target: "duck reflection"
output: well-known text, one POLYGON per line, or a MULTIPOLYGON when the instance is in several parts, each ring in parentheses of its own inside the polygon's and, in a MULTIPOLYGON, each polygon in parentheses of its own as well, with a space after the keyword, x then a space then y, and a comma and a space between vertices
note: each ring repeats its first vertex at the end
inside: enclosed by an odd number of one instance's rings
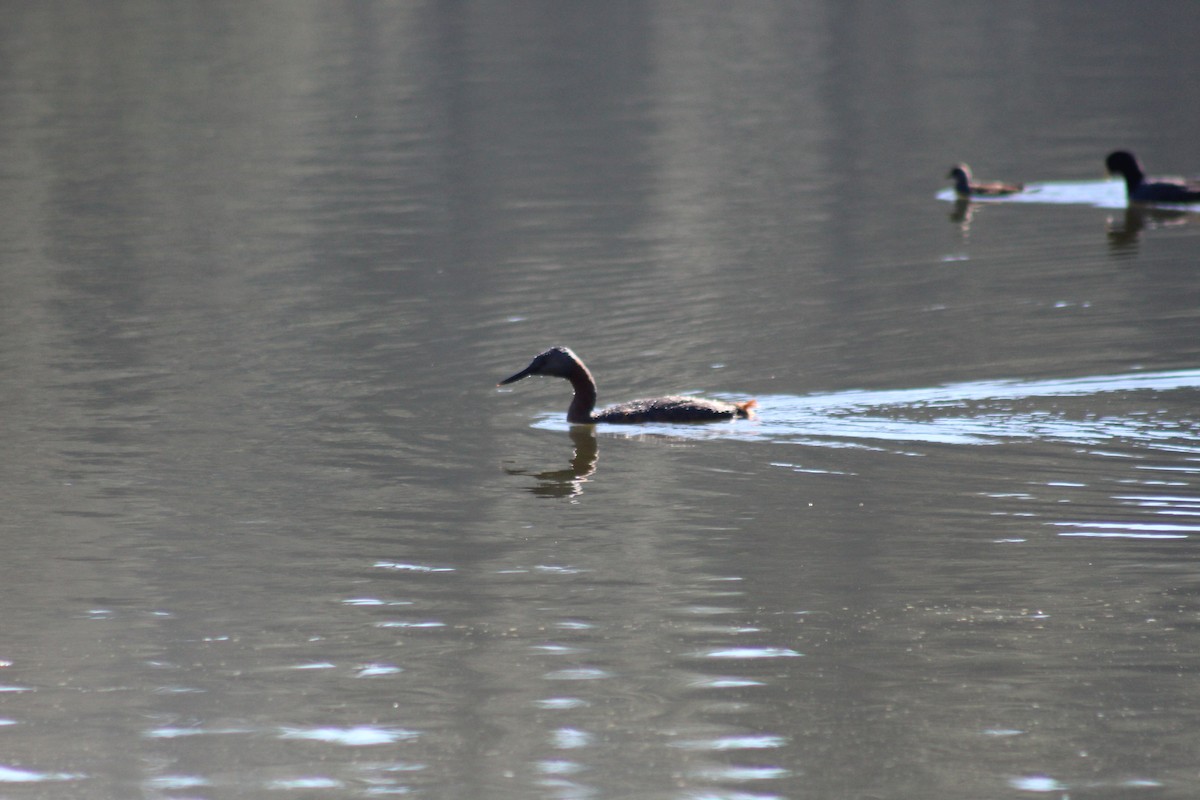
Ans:
POLYGON ((1136 245, 1141 232, 1146 228, 1175 227, 1191 224, 1200 220, 1200 214, 1184 209, 1175 209, 1141 205, 1135 203, 1125 207, 1122 217, 1110 216, 1106 222, 1110 248, 1118 252, 1125 251, 1136 245))
POLYGON ((596 470, 598 458, 598 444, 594 426, 590 425, 571 425, 569 434, 574 446, 574 453, 569 468, 537 472, 521 469, 506 468, 507 473, 513 475, 530 475, 537 479, 537 484, 529 488, 530 492, 538 496, 557 498, 575 498, 582 494, 584 486, 596 470))
POLYGON ((961 197, 956 197, 953 204, 953 208, 949 216, 949 220, 953 223, 959 225, 964 232, 968 231, 974 214, 974 210, 977 204, 971 203, 968 199, 961 197))

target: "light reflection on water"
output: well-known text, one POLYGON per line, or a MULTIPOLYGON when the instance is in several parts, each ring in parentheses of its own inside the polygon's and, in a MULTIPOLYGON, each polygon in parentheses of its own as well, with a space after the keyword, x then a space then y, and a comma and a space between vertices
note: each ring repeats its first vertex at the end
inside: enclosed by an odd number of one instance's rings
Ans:
POLYGON ((48 773, 4 766, 0 765, 0 783, 16 784, 27 783, 39 783, 77 780, 87 776, 67 773, 48 773))
POLYGON ((281 738, 327 742, 351 747, 370 746, 390 744, 417 737, 419 733, 415 731, 383 728, 368 726, 362 726, 351 728, 330 728, 284 729, 279 734, 281 738))

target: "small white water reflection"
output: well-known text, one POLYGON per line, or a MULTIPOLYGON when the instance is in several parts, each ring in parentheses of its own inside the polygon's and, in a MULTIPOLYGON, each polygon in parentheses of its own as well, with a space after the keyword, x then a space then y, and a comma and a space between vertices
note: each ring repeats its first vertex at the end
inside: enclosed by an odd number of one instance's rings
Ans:
POLYGON ((377 664, 365 666, 356 673, 356 677, 362 678, 369 677, 376 677, 388 675, 394 675, 404 671, 400 667, 388 664, 377 664))
POLYGON ((296 790, 332 789, 341 788, 345 785, 341 782, 331 778, 321 777, 305 777, 307 778, 283 779, 267 782, 266 788, 273 790, 280 790, 285 791, 296 790))
POLYGON ((592 735, 588 732, 572 728, 562 728, 553 732, 553 746, 559 749, 576 749, 588 746, 592 743, 592 735))
MULTIPOLYGON (((1142 372, 1035 381, 1007 380, 981 381, 903 390, 853 390, 809 396, 772 395, 758 396, 758 416, 754 419, 705 426, 652 424, 635 426, 600 425, 598 431, 627 436, 660 435, 683 439, 722 438, 802 443, 825 447, 888 448, 869 442, 986 445, 1015 440, 1051 440, 1093 445, 1115 439, 1152 442, 1197 434, 1200 424, 1195 420, 1164 419, 1151 407, 1128 414, 1107 414, 1088 409, 1077 418, 1067 418, 1055 404, 1039 409, 1038 400, 1200 389, 1200 369, 1174 371, 1142 372)), ((534 427, 564 431, 569 428, 561 412, 543 416, 534 427)))
POLYGON ((701 689, 718 689, 754 687, 767 685, 762 681, 746 678, 723 676, 699 676, 688 683, 688 688, 701 689))
POLYGON ((738 782, 780 779, 792 774, 792 770, 772 765, 765 766, 731 766, 705 767, 694 771, 694 777, 715 782, 738 782))
POLYGON ((388 561, 379 561, 373 565, 378 568, 404 572, 429 573, 434 573, 453 572, 454 568, 450 567, 416 564, 388 561))
POLYGON ((1016 789, 1029 792, 1052 792, 1063 791, 1067 789, 1066 785, 1048 776, 1042 775, 1030 775, 1013 778, 1009 783, 1016 789))
POLYGON ((308 740, 354 747, 390 744, 416 738, 419 734, 415 731, 400 729, 369 726, 360 726, 348 728, 326 727, 304 728, 283 728, 279 735, 281 739, 308 740))
POLYGON ((86 777, 81 774, 41 772, 4 766, 0 765, 0 783, 36 783, 77 780, 86 777))
POLYGON ((206 728, 202 726, 187 727, 177 726, 164 726, 145 731, 142 735, 149 739, 171 739, 198 736, 241 734, 253 733, 254 729, 248 728, 232 727, 206 728))
POLYGON ((535 705, 539 708, 550 710, 567 710, 587 707, 591 704, 581 698, 573 697, 553 697, 535 701, 535 705))
POLYGON ((1164 540, 1189 538, 1188 533, 1200 532, 1200 526, 1186 526, 1142 523, 1104 522, 1056 522, 1052 525, 1060 528, 1077 529, 1060 532, 1060 536, 1068 537, 1073 536, 1099 538, 1155 539, 1164 540))
POLYGON ((598 668, 578 667, 552 671, 545 674, 543 678, 547 680, 586 681, 607 679, 613 676, 608 671, 598 668))
POLYGON ((670 746, 678 749, 700 751, 726 751, 772 749, 785 746, 788 741, 785 737, 765 734, 739 735, 720 736, 708 739, 694 739, 672 742, 670 746))
POLYGON ((799 657, 803 654, 789 648, 771 647, 739 647, 735 648, 723 648, 697 653, 695 657, 710 659, 755 659, 799 657))
POLYGON ((187 775, 166 775, 150 779, 146 783, 147 787, 159 790, 176 790, 203 787, 211 785, 210 781, 202 777, 187 775))
POLYGON ((1148 509, 1155 509, 1157 513, 1168 515, 1193 516, 1200 516, 1200 498, 1185 496, 1163 495, 1119 495, 1112 498, 1125 504, 1148 509))

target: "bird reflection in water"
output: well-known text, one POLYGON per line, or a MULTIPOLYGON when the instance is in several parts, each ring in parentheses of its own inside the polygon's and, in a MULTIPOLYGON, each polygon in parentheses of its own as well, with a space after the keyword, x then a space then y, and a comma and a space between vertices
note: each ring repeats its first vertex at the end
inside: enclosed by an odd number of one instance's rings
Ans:
POLYGON ((976 204, 971 203, 968 199, 961 197, 956 197, 949 218, 951 222, 959 226, 964 233, 968 232, 973 216, 976 204))
POLYGON ((949 221, 958 227, 959 233, 963 240, 968 239, 971 231, 971 227, 976 215, 982 211, 984 206, 991 204, 989 203, 979 202, 962 197, 956 197, 953 202, 952 209, 948 217, 949 221))
POLYGON ((594 426, 587 425, 570 425, 570 437, 574 445, 574 452, 569 468, 538 472, 522 469, 505 468, 507 473, 513 475, 530 475, 537 479, 537 484, 528 489, 535 496, 558 498, 576 498, 583 493, 584 486, 595 472, 598 459, 598 444, 594 426))
POLYGON ((1126 251, 1135 246, 1143 230, 1170 227, 1177 227, 1195 223, 1200 219, 1200 214, 1188 210, 1148 206, 1134 203, 1126 207, 1121 217, 1111 216, 1107 219, 1107 232, 1111 249, 1116 252, 1126 251))

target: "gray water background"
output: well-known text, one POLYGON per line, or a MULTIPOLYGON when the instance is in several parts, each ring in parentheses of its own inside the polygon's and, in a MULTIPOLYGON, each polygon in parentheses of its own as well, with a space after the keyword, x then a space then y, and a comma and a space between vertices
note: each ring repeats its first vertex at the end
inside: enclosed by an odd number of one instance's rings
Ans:
POLYGON ((851 2, 12 4, 0 29, 0 400, 4 413, 0 530, 0 798, 872 798, 1194 798, 1200 789, 1200 227, 1192 210, 1117 210, 1086 202, 949 203, 945 171, 964 160, 983 178, 1081 184, 1101 196, 1105 153, 1128 146, 1155 172, 1200 172, 1200 4, 851 2), (551 344, 571 345, 597 374, 602 402, 677 391, 760 400, 759 420, 704 428, 568 429, 568 385, 547 379, 494 388, 551 344))

